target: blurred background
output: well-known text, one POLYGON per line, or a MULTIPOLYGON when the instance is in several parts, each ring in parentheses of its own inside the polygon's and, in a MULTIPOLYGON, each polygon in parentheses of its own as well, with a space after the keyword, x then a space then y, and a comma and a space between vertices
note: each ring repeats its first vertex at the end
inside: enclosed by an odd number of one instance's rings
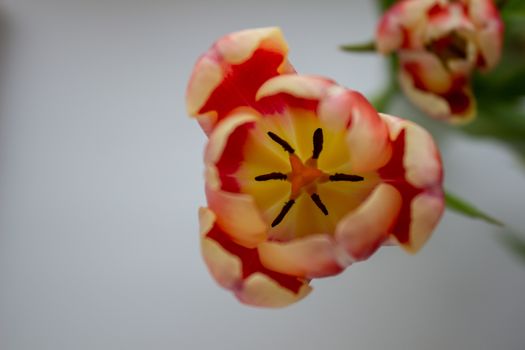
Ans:
MULTIPOLYGON (((250 0, 201 1, 153 0, 0 0, 0 350, 167 349, 398 349, 525 350, 525 262, 510 253, 498 240, 501 230, 448 212, 425 248, 414 257, 397 248, 384 248, 366 262, 354 265, 338 277, 313 281, 314 292, 302 302, 281 310, 262 310, 240 305, 234 297, 216 285, 208 273, 199 253, 197 207, 204 205, 202 152, 206 139, 197 124, 186 116, 184 100, 185 88, 195 60, 221 35, 241 29, 274 25, 281 26, 290 45, 290 59, 299 72, 328 76, 371 97, 382 87, 386 77, 385 61, 374 55, 351 55, 338 51, 340 43, 367 41, 373 36, 377 12, 372 1, 250 0)), ((520 232, 525 232, 525 171, 515 155, 499 144, 455 134, 440 138, 446 172, 446 186, 520 232)))

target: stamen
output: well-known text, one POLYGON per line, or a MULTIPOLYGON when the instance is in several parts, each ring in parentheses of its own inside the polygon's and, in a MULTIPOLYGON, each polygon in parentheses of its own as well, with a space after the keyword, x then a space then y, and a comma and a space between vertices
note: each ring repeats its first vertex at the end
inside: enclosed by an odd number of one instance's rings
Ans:
POLYGON ((272 223, 271 226, 274 227, 278 225, 284 218, 294 204, 295 202, 293 199, 285 203, 284 207, 283 207, 278 215, 272 223))
POLYGON ((317 128, 314 133, 313 136, 313 152, 312 159, 318 159, 319 156, 323 148, 323 132, 321 128, 317 128))
POLYGON ((328 211, 326 207, 317 193, 313 193, 311 196, 311 198, 313 201, 317 206, 323 213, 325 216, 328 215, 328 211))
POLYGON ((268 132, 267 134, 269 135, 271 139, 277 143, 287 152, 291 154, 292 154, 296 151, 290 146, 290 144, 272 132, 268 132))
POLYGON ((287 179, 287 175, 282 173, 276 172, 266 174, 257 176, 255 178, 256 181, 280 180, 285 180, 287 179))
POLYGON ((329 176, 329 180, 332 181, 345 181, 356 182, 363 181, 364 179, 362 176, 345 174, 341 173, 337 173, 333 175, 331 175, 329 176))

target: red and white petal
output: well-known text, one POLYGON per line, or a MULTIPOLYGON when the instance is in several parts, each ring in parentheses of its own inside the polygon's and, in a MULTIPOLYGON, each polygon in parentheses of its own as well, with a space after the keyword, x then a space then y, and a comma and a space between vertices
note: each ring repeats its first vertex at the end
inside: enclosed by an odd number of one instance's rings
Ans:
POLYGON ((242 31, 230 34, 218 40, 198 61, 191 76, 187 90, 186 101, 189 114, 198 118, 200 123, 208 134, 220 120, 226 118, 231 111, 238 107, 247 106, 254 108, 260 111, 278 108, 273 105, 266 105, 256 102, 255 95, 260 86, 268 79, 281 74, 295 72, 287 60, 288 47, 279 28, 261 28, 242 31))
MULTIPOLYGON (((260 118, 259 114, 252 110, 246 109, 239 109, 231 114, 228 119, 221 122, 210 135, 205 151, 204 158, 205 164, 209 165, 213 165, 220 161, 229 142, 231 142, 230 137, 240 128, 249 124, 252 124, 260 118)), ((242 145, 233 145, 237 148, 242 148, 242 145)))
POLYGON ((359 93, 352 90, 337 88, 333 88, 329 93, 321 102, 318 113, 319 117, 323 124, 335 129, 340 128, 346 128, 346 143, 351 153, 351 161, 352 170, 358 172, 365 172, 376 169, 384 165, 390 156, 390 146, 388 138, 388 129, 371 104, 359 93))
POLYGON ((252 196, 239 192, 240 188, 235 175, 244 158, 243 150, 248 132, 259 116, 248 111, 242 111, 219 123, 210 136, 205 153, 205 164, 206 194, 209 206, 217 216, 217 221, 235 241, 247 247, 254 247, 259 243, 265 240, 267 236, 268 225, 264 221, 262 216, 252 196))
POLYGON ((199 211, 200 226, 201 232, 201 251, 206 264, 210 273, 214 278, 218 284, 227 289, 234 289, 241 283, 242 277, 242 263, 239 257, 229 252, 225 249, 216 241, 206 237, 215 224, 216 215, 207 208, 201 208, 199 211))
POLYGON ((498 10, 492 0, 471 0, 469 8, 469 16, 478 29, 478 36, 477 40, 482 57, 481 68, 485 70, 489 70, 495 66, 499 61, 502 54, 504 25, 498 10))
POLYGON ((502 51, 503 45, 503 22, 491 22, 487 27, 487 28, 478 32, 478 42, 480 51, 483 58, 484 63, 481 67, 484 71, 494 68, 499 62, 501 58, 502 51))
POLYGON ((418 252, 427 241, 436 227, 444 211, 445 205, 442 192, 438 191, 434 192, 423 193, 417 196, 412 200, 411 209, 411 222, 409 230, 409 237, 408 241, 400 243, 403 248, 409 252, 414 253, 418 252))
POLYGON ((197 62, 191 75, 188 87, 186 93, 186 103, 187 113, 192 116, 196 117, 204 131, 209 134, 217 121, 217 113, 212 111, 204 112, 198 112, 205 103, 216 87, 220 85, 224 78, 224 74, 220 65, 214 57, 210 55, 203 55, 197 62))
POLYGON ((470 20, 465 12, 464 4, 459 3, 450 3, 444 6, 435 6, 428 12, 428 21, 425 32, 425 42, 443 37, 455 31, 460 32, 473 32, 476 30, 474 25, 470 20))
POLYGON ((365 260, 377 250, 388 237, 390 228, 396 220, 401 207, 402 198, 398 191, 392 185, 382 183, 378 186, 358 209, 350 213, 341 220, 338 224, 335 233, 336 242, 341 245, 349 256, 351 260, 358 261, 365 260))
POLYGON ((384 53, 389 53, 398 49, 405 48, 418 49, 424 46, 425 25, 427 21, 427 16, 428 10, 438 2, 438 0, 402 0, 393 5, 383 16, 380 20, 376 34, 376 45, 379 52, 384 53))
MULTIPOLYGON (((407 233, 402 233, 407 239, 399 243, 407 250, 413 252, 418 251, 427 240, 437 224, 444 210, 444 197, 442 189, 443 175, 443 170, 441 158, 439 151, 431 135, 423 128, 412 122, 388 115, 380 114, 389 127, 391 140, 396 140, 404 131, 404 146, 402 160, 405 181, 412 186, 421 190, 415 190, 405 186, 400 187, 404 202, 410 201, 409 218, 400 218, 400 220, 410 220, 410 224, 406 227, 407 233)), ((405 208, 408 203, 404 203, 405 208)))
POLYGON ((393 145, 393 152, 392 157, 387 165, 378 171, 384 182, 389 183, 397 189, 401 195, 402 199, 400 211, 397 220, 390 230, 400 244, 408 250, 414 252, 418 250, 428 238, 442 214, 444 206, 444 197, 442 189, 442 166, 439 154, 431 136, 418 126, 408 121, 386 115, 381 115, 390 128, 393 145))
POLYGON ((397 3, 384 14, 380 21, 376 31, 376 48, 380 53, 387 54, 401 48, 404 40, 404 33, 401 27, 401 16, 400 12, 403 8, 402 3, 397 3))
POLYGON ((428 20, 428 12, 436 5, 444 2, 444 0, 401 0, 400 3, 402 5, 401 16, 401 22, 405 27, 409 28, 413 28, 428 20))
POLYGON ((297 291, 292 291, 289 289, 285 288, 267 275, 260 273, 253 273, 244 283, 243 288, 235 292, 238 299, 243 303, 254 306, 260 307, 279 308, 288 306, 302 299, 310 293, 312 289, 306 280, 297 291))
POLYGON ((287 74, 285 75, 281 75, 268 80, 259 89, 256 96, 257 100, 281 94, 285 94, 293 96, 297 98, 309 100, 320 100, 326 93, 327 89, 336 84, 333 81, 323 77, 305 75, 291 74, 287 74))
POLYGON ((232 291, 240 301, 254 306, 273 307, 283 307, 301 299, 309 293, 311 289, 308 284, 309 280, 292 275, 280 273, 269 269, 262 264, 257 249, 244 247, 231 240, 228 234, 217 221, 217 215, 209 209, 202 207, 199 213, 201 228, 201 244, 204 260, 211 274, 221 286, 232 291))
POLYGON ((221 82, 225 77, 217 56, 209 52, 199 58, 195 65, 190 77, 186 92, 186 105, 188 114, 192 116, 196 116, 201 108, 214 90, 221 82))
MULTIPOLYGON (((277 52, 286 55, 288 46, 279 27, 268 27, 266 28, 261 28, 244 30, 232 33, 224 37, 217 41, 216 46, 218 53, 222 56, 226 63, 234 65, 240 64, 246 62, 253 54, 257 49, 263 49, 272 52, 277 52)), ((283 59, 281 66, 286 63, 283 59)))
POLYGON ((334 275, 342 271, 342 267, 339 265, 336 250, 336 245, 333 239, 329 236, 325 234, 319 234, 293 240, 288 242, 269 241, 261 243, 258 247, 259 252, 262 263, 270 269, 283 273, 311 278, 330 276, 334 275))
POLYGON ((441 185, 443 178, 443 174, 442 163, 439 151, 431 135, 425 129, 410 121, 389 115, 383 114, 379 114, 388 126, 390 131, 390 139, 396 140, 403 129, 405 132, 405 140, 403 160, 403 164, 405 171, 405 177, 408 182, 414 186, 420 188, 432 187, 437 185, 441 185))
POLYGON ((306 110, 316 113, 318 108, 319 100, 326 95, 329 90, 337 86, 333 81, 323 77, 293 74, 286 74, 269 79, 265 84, 263 84, 257 93, 257 101, 264 104, 272 104, 277 106, 281 105, 285 105, 288 111, 292 110, 295 108, 306 110))
MULTIPOLYGON (((217 217, 217 222, 230 236, 234 241, 246 247, 255 247, 267 238, 268 225, 264 220, 252 196, 246 194, 226 192, 215 186, 220 181, 216 179, 207 179, 206 190, 206 195, 209 207, 214 211, 217 217)), ((208 176, 214 176, 212 170, 206 172, 208 176)))
POLYGON ((457 124, 466 123, 470 121, 475 117, 476 109, 476 102, 471 90, 469 82, 469 77, 464 75, 453 75, 447 71, 435 56, 429 53, 421 52, 409 52, 405 51, 400 54, 401 66, 399 72, 399 79, 400 85, 405 94, 413 104, 432 117, 457 124))
POLYGON ((453 84, 453 77, 450 71, 446 69, 438 57, 430 52, 424 51, 411 51, 405 50, 400 52, 399 56, 400 60, 401 71, 404 71, 410 74, 413 78, 415 84, 419 89, 424 90, 431 91, 437 94, 444 93, 450 90, 453 84))
POLYGON ((447 101, 437 94, 424 90, 416 88, 414 78, 404 70, 400 70, 398 77, 401 88, 408 99, 417 107, 427 114, 437 119, 447 119, 451 114, 447 101))

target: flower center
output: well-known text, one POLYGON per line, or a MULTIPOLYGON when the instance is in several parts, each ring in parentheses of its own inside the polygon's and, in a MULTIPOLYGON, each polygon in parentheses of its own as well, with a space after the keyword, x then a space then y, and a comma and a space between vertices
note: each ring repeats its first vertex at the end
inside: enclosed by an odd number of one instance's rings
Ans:
POLYGON ((237 171, 232 175, 239 187, 240 192, 250 195, 260 211, 261 216, 269 225, 268 237, 273 240, 284 241, 319 233, 333 234, 341 219, 359 206, 380 182, 380 178, 376 171, 361 172, 357 174, 353 167, 352 154, 347 142, 347 128, 337 128, 323 124, 316 114, 308 110, 288 107, 283 113, 263 117, 249 129, 242 149, 243 159, 237 171))
POLYGON ((277 216, 270 226, 274 227, 280 224, 295 203, 296 199, 304 192, 308 194, 312 200, 325 216, 330 213, 317 192, 317 184, 323 183, 329 181, 344 181, 359 182, 364 180, 362 176, 337 173, 329 176, 318 168, 317 161, 323 149, 323 129, 317 128, 313 135, 313 148, 312 155, 305 163, 295 154, 295 150, 288 142, 272 132, 267 133, 270 138, 282 147, 285 151, 289 153, 289 159, 291 171, 287 174, 279 172, 274 172, 256 176, 255 181, 284 180, 290 182, 291 188, 290 199, 286 202, 277 216))
POLYGON ((456 32, 451 32, 450 34, 434 40, 426 45, 427 50, 435 53, 437 57, 441 60, 444 66, 447 67, 447 65, 450 60, 459 59, 463 60, 467 59, 467 42, 465 38, 456 32))

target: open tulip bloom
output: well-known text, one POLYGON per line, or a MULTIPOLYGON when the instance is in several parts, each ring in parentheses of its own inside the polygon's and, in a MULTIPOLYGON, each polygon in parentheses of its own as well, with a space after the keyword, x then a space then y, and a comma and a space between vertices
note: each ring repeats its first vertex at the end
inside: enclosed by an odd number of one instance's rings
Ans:
POLYGON ((503 24, 499 13, 492 0, 402 0, 393 5, 384 15, 379 24, 376 37, 376 44, 379 51, 383 53, 398 52, 399 64, 399 82, 407 97, 417 106, 431 116, 454 123, 466 123, 474 118, 476 111, 476 105, 470 84, 470 77, 475 69, 487 71, 493 68, 498 62, 501 55, 503 36, 503 24))
POLYGON ((272 307, 286 306, 306 296, 312 290, 308 283, 314 278, 336 275, 352 263, 366 259, 382 245, 398 244, 409 252, 417 252, 427 240, 441 217, 444 207, 442 184, 442 166, 439 153, 430 134, 412 122, 388 115, 379 114, 360 93, 345 88, 326 78, 297 75, 287 59, 287 46, 278 28, 264 28, 233 33, 218 40, 197 62, 188 85, 187 104, 189 113, 197 119, 209 138, 204 157, 207 207, 200 210, 201 242, 202 254, 211 274, 221 286, 232 291, 241 302, 255 306, 272 307))

